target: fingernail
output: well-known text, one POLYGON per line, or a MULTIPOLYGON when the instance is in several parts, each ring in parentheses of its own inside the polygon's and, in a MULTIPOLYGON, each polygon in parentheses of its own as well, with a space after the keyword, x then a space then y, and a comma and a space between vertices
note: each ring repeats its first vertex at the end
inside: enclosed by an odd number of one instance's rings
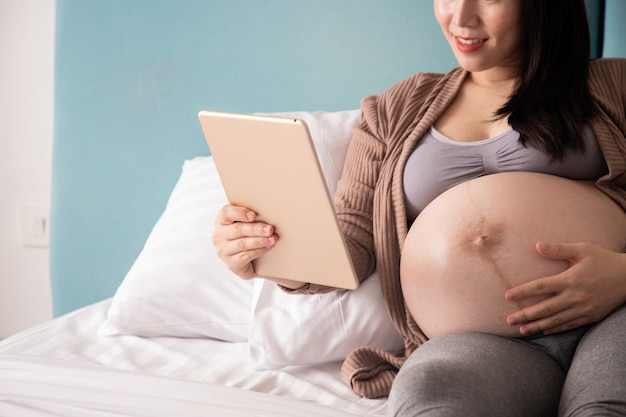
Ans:
POLYGON ((271 231, 271 229, 269 225, 267 225, 262 228, 264 229, 262 229, 265 234, 269 234, 271 231))
POLYGON ((249 221, 253 221, 255 216, 253 212, 248 211, 245 215, 246 219, 249 221))

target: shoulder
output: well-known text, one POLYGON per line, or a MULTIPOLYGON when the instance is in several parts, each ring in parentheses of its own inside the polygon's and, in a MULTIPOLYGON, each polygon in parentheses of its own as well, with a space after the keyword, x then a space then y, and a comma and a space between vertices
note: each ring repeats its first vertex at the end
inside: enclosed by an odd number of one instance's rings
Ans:
POLYGON ((607 58, 601 58, 595 59, 590 62, 590 66, 592 69, 599 70, 611 68, 615 69, 622 70, 626 69, 626 58, 614 57, 609 57, 607 58))
POLYGON ((592 61, 590 65, 589 82, 590 91, 596 103, 602 110, 608 119, 621 131, 622 135, 626 135, 626 120, 624 116, 626 113, 626 59, 620 58, 606 58, 592 61))
POLYGON ((597 59, 590 62, 590 80, 592 84, 597 83, 617 83, 623 85, 626 81, 626 58, 600 58, 602 59, 597 59))
POLYGON ((622 58, 604 58, 591 61, 589 75, 589 88, 597 103, 602 106, 605 110, 623 117, 623 112, 626 107, 626 59, 622 58))

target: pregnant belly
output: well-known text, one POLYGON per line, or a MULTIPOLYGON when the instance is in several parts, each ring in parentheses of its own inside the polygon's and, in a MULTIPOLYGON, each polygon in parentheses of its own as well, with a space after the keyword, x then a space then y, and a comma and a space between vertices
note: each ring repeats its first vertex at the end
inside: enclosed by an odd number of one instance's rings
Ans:
POLYGON ((531 280, 561 272, 570 267, 567 262, 546 259, 537 253, 535 247, 537 242, 577 243, 582 242, 593 243, 612 250, 623 252, 626 242, 626 217, 621 208, 591 184, 543 174, 517 172, 488 175, 460 184, 443 193, 423 210, 410 229, 402 251, 401 264, 401 284, 407 306, 414 319, 429 338, 453 331, 477 331, 516 337, 520 335, 517 328, 506 325, 506 317, 511 313, 540 300, 540 298, 526 300, 522 303, 505 300, 504 293, 512 287, 531 280))

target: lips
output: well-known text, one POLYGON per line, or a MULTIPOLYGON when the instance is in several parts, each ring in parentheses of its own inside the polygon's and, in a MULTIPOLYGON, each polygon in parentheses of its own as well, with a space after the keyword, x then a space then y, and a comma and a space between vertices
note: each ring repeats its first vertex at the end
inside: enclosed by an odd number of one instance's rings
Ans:
POLYGON ((481 48, 485 44, 488 39, 486 38, 467 38, 456 36, 454 37, 457 48, 460 52, 468 53, 473 52, 481 48))

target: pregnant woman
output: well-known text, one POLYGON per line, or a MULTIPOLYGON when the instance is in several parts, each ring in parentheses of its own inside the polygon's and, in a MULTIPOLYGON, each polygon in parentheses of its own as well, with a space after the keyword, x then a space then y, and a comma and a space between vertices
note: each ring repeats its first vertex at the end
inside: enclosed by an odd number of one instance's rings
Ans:
MULTIPOLYGON (((403 352, 384 352, 367 346, 356 350, 346 360, 342 369, 354 390, 365 397, 389 396, 390 416, 626 416, 626 306, 626 100, 626 59, 589 60, 588 28, 584 0, 434 0, 435 14, 460 66, 445 74, 419 73, 362 102, 362 118, 355 130, 335 199, 336 212, 359 276, 364 279, 377 268, 390 317, 405 343, 403 352)), ((270 225, 255 221, 256 214, 244 207, 226 206, 216 218, 215 247, 229 268, 246 280, 255 276, 251 261, 271 249, 278 239, 270 225)), ((303 294, 332 290, 314 285, 283 281, 284 290, 303 294)))

